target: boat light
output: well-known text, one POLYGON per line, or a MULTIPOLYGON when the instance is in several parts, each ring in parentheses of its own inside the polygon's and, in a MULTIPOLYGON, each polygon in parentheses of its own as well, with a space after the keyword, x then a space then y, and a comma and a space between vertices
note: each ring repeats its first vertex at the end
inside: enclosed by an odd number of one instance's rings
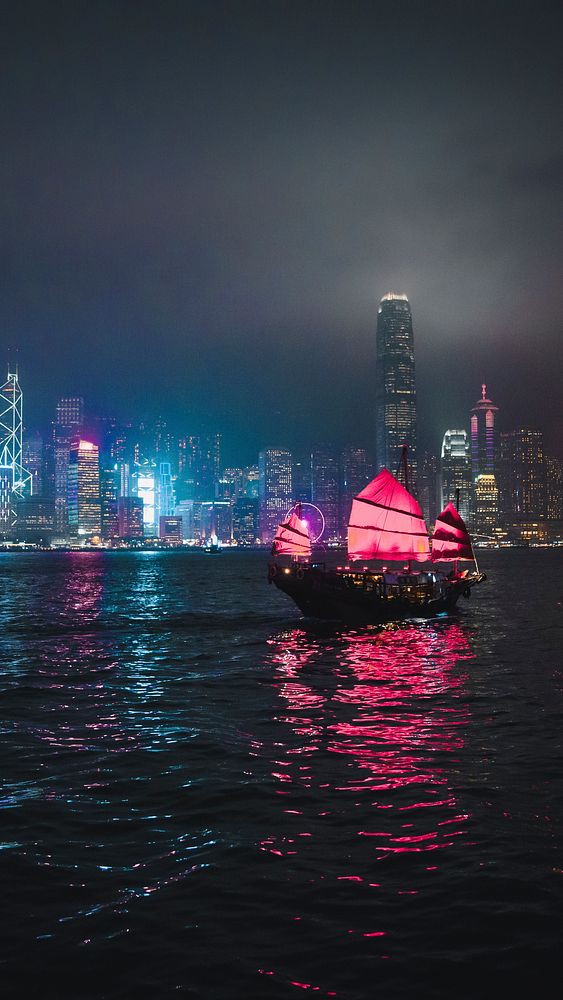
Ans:
POLYGON ((290 568, 285 568, 284 571, 285 574, 290 574, 291 571, 290 568))

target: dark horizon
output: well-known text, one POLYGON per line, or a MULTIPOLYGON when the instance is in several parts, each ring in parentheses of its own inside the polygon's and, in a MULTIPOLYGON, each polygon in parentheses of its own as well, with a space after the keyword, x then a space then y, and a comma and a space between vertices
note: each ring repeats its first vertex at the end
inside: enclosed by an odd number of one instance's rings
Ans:
POLYGON ((446 428, 466 426, 483 381, 498 408, 501 429, 524 425, 543 429, 547 450, 563 459, 561 237, 562 140, 558 129, 563 15, 560 10, 498 0, 492 3, 267 3, 57 3, 23 3, 4 13, 4 94, 2 123, 7 153, 2 162, 3 271, 1 363, 17 354, 29 429, 51 420, 57 395, 83 394, 89 410, 135 419, 162 417, 187 430, 221 430, 228 453, 249 455, 266 445, 330 440, 373 448, 375 335, 378 302, 389 289, 407 293, 413 311, 420 445, 437 451, 446 428))

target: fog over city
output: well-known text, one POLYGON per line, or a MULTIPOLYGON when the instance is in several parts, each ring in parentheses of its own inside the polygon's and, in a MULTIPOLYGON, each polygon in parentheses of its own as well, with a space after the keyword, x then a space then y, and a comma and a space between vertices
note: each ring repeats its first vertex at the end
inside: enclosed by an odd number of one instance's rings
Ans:
POLYGON ((58 395, 80 393, 94 410, 134 418, 162 415, 180 430, 223 431, 227 460, 249 461, 264 444, 322 440, 373 445, 375 332, 379 298, 391 289, 407 293, 412 307, 416 350, 419 431, 423 444, 437 451, 446 427, 466 425, 484 381, 507 430, 521 423, 543 429, 547 449, 563 458, 561 241, 563 148, 560 130, 562 12, 551 5, 513 2, 285 3, 114 2, 22 3, 3 14, 2 103, 2 351, 18 355, 29 427, 49 421, 58 395))

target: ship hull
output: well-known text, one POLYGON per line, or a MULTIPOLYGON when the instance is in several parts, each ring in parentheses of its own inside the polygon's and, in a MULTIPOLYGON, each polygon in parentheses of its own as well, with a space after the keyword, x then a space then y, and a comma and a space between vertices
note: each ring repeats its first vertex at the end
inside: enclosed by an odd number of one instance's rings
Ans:
POLYGON ((369 571, 327 570, 320 564, 294 564, 289 567, 273 562, 269 568, 269 580, 295 603, 306 616, 355 624, 380 624, 412 618, 430 618, 442 613, 453 611, 460 597, 469 597, 474 586, 485 579, 485 575, 477 573, 448 578, 434 573, 400 574, 391 578, 369 571))

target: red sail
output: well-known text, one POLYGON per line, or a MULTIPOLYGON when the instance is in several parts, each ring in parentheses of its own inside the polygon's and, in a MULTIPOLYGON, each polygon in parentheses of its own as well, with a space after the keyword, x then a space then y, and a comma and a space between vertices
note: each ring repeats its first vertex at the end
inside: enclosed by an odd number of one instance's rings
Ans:
POLYGON ((416 499, 384 468, 353 500, 348 529, 348 551, 350 559, 413 560, 423 562, 430 558, 428 535, 422 512, 416 499))
POLYGON ((293 510, 286 520, 279 524, 272 545, 272 555, 311 556, 311 542, 306 522, 298 517, 293 510))
POLYGON ((464 522, 453 504, 449 502, 441 513, 437 516, 432 542, 432 561, 451 561, 459 559, 474 560, 470 536, 464 522))

